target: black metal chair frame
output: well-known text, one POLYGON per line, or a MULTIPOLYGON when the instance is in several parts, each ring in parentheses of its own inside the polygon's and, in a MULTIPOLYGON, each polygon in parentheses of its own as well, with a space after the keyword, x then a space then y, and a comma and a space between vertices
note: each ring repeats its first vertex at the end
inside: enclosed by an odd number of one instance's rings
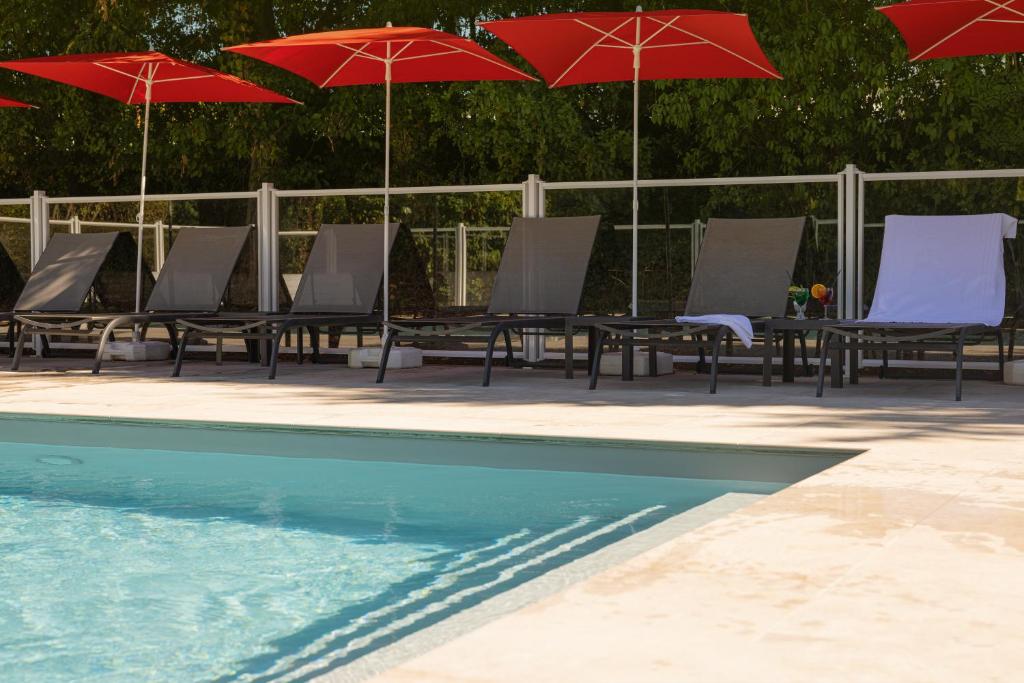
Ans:
POLYGON ((144 313, 124 315, 110 314, 17 313, 13 315, 16 339, 12 355, 11 371, 17 371, 20 367, 26 341, 37 336, 43 340, 43 347, 46 351, 49 346, 48 336, 55 335, 99 340, 92 369, 93 374, 99 374, 107 342, 114 339, 116 329, 128 326, 140 328, 141 339, 145 339, 149 327, 154 324, 162 325, 167 329, 172 352, 176 350, 178 342, 174 321, 179 313, 144 313))
POLYGON ((309 333, 313 363, 320 362, 319 332, 321 328, 358 327, 362 335, 362 328, 369 327, 380 328, 381 316, 377 314, 255 314, 249 315, 230 314, 211 316, 207 318, 180 318, 175 322, 181 329, 172 376, 179 378, 189 340, 213 336, 218 342, 218 350, 223 339, 240 339, 246 342, 250 360, 263 357, 269 367, 269 379, 276 379, 280 347, 283 339, 293 331, 298 331, 297 362, 303 363, 302 329, 309 333), (258 353, 261 343, 267 348, 265 356, 258 353))
POLYGON ((824 392, 825 365, 830 353, 834 386, 842 387, 844 357, 850 355, 849 379, 851 384, 858 384, 857 352, 869 350, 882 352, 881 379, 886 376, 889 352, 906 350, 951 352, 954 356, 955 366, 955 401, 962 401, 962 390, 964 351, 971 337, 994 336, 997 341, 1000 378, 1005 364, 1003 332, 1001 328, 982 325, 930 324, 912 323, 901 324, 860 322, 823 327, 820 351, 820 362, 816 397, 822 397, 824 392))
MULTIPOLYGON (((516 365, 512 343, 512 333, 521 337, 536 336, 559 336, 564 338, 566 353, 566 377, 571 379, 573 375, 572 359, 573 327, 571 323, 575 316, 541 314, 536 316, 512 314, 459 317, 439 319, 423 319, 392 321, 385 323, 385 339, 376 383, 383 383, 391 348, 403 342, 436 342, 441 341, 474 342, 486 341, 486 347, 482 386, 490 386, 495 350, 499 338, 503 339, 506 350, 505 364, 509 367, 516 365)), ((521 367, 530 363, 520 362, 521 367)))

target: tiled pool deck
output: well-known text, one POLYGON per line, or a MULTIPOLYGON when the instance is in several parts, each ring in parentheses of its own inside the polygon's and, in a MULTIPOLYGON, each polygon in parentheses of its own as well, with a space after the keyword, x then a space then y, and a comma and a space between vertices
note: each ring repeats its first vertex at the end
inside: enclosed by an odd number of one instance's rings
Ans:
MULTIPOLYGON (((608 379, 598 392, 587 392, 584 378, 565 382, 555 372, 499 370, 491 389, 478 387, 479 368, 451 367, 392 372, 383 388, 372 385, 372 373, 336 366, 283 366, 279 381, 266 382, 262 370, 239 363, 188 364, 182 381, 166 378, 166 366, 111 366, 111 372, 97 378, 81 372, 0 374, 0 411, 405 429, 575 436, 859 449, 865 453, 793 487, 661 545, 541 601, 500 618, 376 677, 377 682, 588 681, 931 681, 1020 680, 1024 658, 1024 389, 983 381, 967 382, 963 405, 951 402, 951 383, 921 380, 874 380, 815 399, 809 379, 766 390, 752 377, 725 376, 718 396, 706 395, 706 378, 686 373, 628 384, 608 379)), ((85 367, 84 361, 28 360, 25 368, 85 367)))

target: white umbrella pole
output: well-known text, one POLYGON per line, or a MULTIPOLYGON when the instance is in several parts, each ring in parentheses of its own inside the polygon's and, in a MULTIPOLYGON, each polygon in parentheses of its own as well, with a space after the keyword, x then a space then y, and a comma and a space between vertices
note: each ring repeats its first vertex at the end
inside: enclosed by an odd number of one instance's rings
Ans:
POLYGON ((637 43, 634 47, 633 129, 633 186, 632 209, 632 279, 631 313, 634 318, 638 316, 638 262, 639 256, 638 249, 639 177, 638 158, 639 152, 638 143, 639 133, 638 128, 639 106, 639 77, 640 71, 639 20, 637 20, 637 43))
MULTIPOLYGON (((146 192, 146 177, 148 154, 148 142, 149 124, 152 89, 152 72, 146 83, 146 95, 144 119, 144 126, 141 179, 140 186, 140 199, 138 217, 137 245, 136 284, 135 313, 141 312, 142 300, 142 283, 144 223, 146 192)), ((136 326, 132 336, 138 341, 139 331, 138 326, 136 326)))
POLYGON ((385 169, 384 192, 384 232, 383 303, 383 320, 387 321, 389 317, 389 270, 390 224, 390 155, 391 133, 391 99, 392 77, 391 44, 387 43, 387 59, 385 65, 386 74, 385 81, 386 94, 385 133, 385 169))

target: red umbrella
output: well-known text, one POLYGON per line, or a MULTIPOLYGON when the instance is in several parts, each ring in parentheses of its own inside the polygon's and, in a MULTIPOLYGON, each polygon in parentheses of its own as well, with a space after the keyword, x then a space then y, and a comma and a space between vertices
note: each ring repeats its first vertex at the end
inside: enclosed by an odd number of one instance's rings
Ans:
POLYGON ((552 88, 584 83, 634 81, 633 140, 633 237, 632 314, 638 315, 638 138, 639 80, 715 78, 782 78, 761 50, 745 15, 708 10, 665 10, 644 12, 639 8, 634 12, 605 12, 553 14, 484 22, 480 23, 510 45, 536 68, 552 88))
MULTIPOLYGON (((391 86, 393 82, 423 82, 501 80, 534 80, 530 76, 491 54, 470 40, 432 29, 413 27, 393 27, 389 24, 382 28, 342 30, 300 35, 225 48, 269 63, 293 72, 311 81, 320 88, 383 83, 386 89, 384 187, 384 225, 390 222, 390 162, 391 86)), ((385 229, 384 319, 388 319, 388 237, 385 229)))
POLYGON ((125 103, 145 105, 140 202, 138 217, 138 241, 136 311, 141 311, 142 252, 148 146, 150 103, 217 102, 251 102, 296 103, 291 99, 226 73, 173 58, 157 52, 84 54, 33 58, 0 62, 0 67, 31 74, 105 95, 125 103))
POLYGON ((903 3, 879 8, 898 28, 907 45, 911 61, 951 57, 1024 52, 1024 0, 912 0, 903 3))
POLYGON ((6 98, 0 97, 0 107, 5 108, 35 108, 34 105, 24 103, 14 100, 6 98))

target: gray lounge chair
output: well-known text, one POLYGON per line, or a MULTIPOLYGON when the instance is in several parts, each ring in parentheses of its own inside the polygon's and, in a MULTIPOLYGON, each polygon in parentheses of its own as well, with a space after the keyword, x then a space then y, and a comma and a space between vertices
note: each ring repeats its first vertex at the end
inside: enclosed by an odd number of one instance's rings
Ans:
MULTIPOLYGON (((189 340, 194 338, 241 339, 250 342, 270 342, 270 379, 275 379, 281 340, 292 330, 308 328, 313 345, 314 361, 318 353, 318 329, 322 327, 378 326, 382 317, 374 312, 383 281, 384 256, 381 242, 383 224, 332 225, 320 226, 290 310, 286 313, 241 313, 223 312, 215 316, 197 319, 181 316, 176 323, 182 328, 173 375, 179 376, 189 340)), ((399 224, 392 223, 389 232, 392 247, 399 230, 399 224)))
POLYGON ((820 398, 824 393, 825 361, 831 352, 833 385, 841 387, 843 382, 843 365, 848 354, 850 384, 858 383, 858 356, 861 351, 880 351, 882 355, 881 379, 885 377, 890 351, 935 351, 953 354, 955 365, 955 401, 961 401, 965 345, 987 338, 997 339, 1000 379, 1004 363, 1002 323, 1006 300, 1006 277, 1004 267, 1004 239, 1016 236, 1017 219, 1002 213, 969 216, 887 216, 880 267, 872 305, 867 319, 840 321, 823 329, 817 393, 820 398))
POLYGON ((391 349, 396 343, 440 341, 486 342, 483 386, 489 386, 495 348, 498 338, 503 337, 506 349, 506 365, 513 364, 511 334, 564 336, 567 347, 571 342, 570 321, 577 316, 591 253, 601 216, 551 218, 517 218, 513 221, 494 285, 486 314, 446 318, 388 321, 377 382, 383 382, 391 349))
MULTIPOLYGON (((788 300, 788 289, 802 239, 806 217, 761 219, 710 219, 695 269, 685 312, 685 316, 736 315, 749 317, 755 335, 765 335, 767 321, 785 316, 788 300)), ((624 319, 597 319, 590 324, 597 331, 591 366, 590 389, 596 389, 603 350, 608 343, 621 344, 623 351, 623 379, 632 379, 633 347, 647 346, 651 355, 651 372, 655 372, 657 347, 696 346, 703 362, 707 344, 711 346, 710 393, 716 394, 721 346, 730 331, 726 325, 637 318, 624 319)), ((764 339, 767 346, 764 362, 771 363, 769 352, 774 339, 764 339)), ((806 349, 804 345, 804 361, 807 368, 806 349)))
MULTIPOLYGON (((23 351, 26 324, 32 326, 39 315, 56 316, 62 320, 72 316, 83 316, 81 310, 95 283, 99 273, 119 237, 119 232, 85 234, 56 234, 52 236, 29 278, 13 306, 13 310, 4 316, 18 336, 18 342, 13 351, 12 370, 17 370, 23 351)), ((63 328, 58 327, 53 330, 47 329, 43 334, 58 332, 63 328)), ((44 335, 44 353, 47 346, 44 335)))
MULTIPOLYGON (((66 294, 68 299, 55 308, 30 307, 32 313, 18 316, 21 326, 12 369, 17 371, 25 341, 30 337, 55 334, 99 339, 92 372, 96 375, 100 371, 106 346, 113 334, 120 329, 162 324, 168 329, 172 346, 176 344, 175 320, 184 314, 195 316, 213 315, 220 307, 228 281, 250 232, 249 226, 208 229, 186 228, 178 233, 145 307, 145 311, 138 313, 101 313, 68 316, 54 311, 66 311, 71 300, 79 296, 78 292, 66 294)), ((56 263, 58 269, 67 267, 56 263)))

